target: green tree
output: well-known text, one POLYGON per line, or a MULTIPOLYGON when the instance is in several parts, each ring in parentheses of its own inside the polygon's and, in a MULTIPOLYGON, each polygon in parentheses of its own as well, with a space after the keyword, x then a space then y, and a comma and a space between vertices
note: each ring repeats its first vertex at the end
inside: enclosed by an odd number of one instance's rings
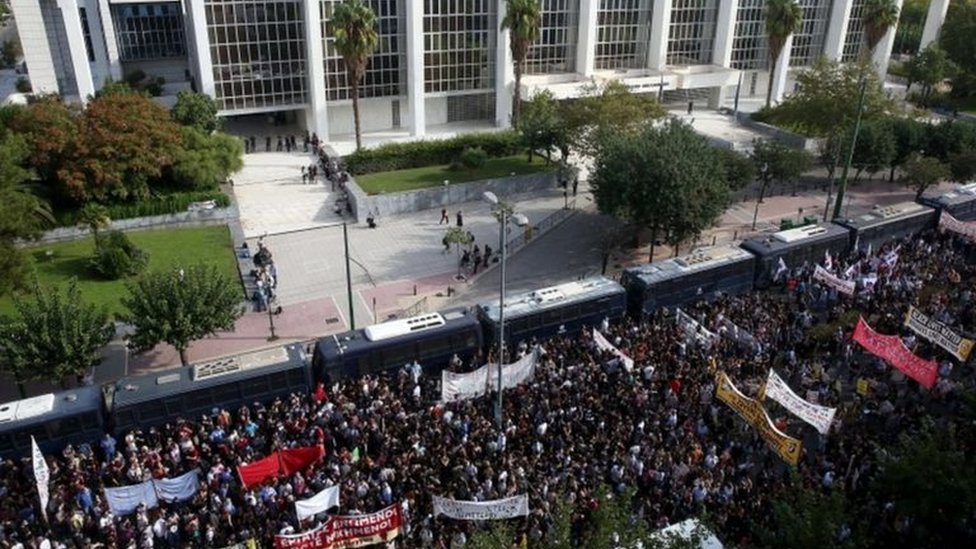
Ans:
POLYGON ((976 149, 976 125, 952 121, 943 123, 927 125, 926 155, 936 157, 943 161, 948 161, 951 155, 961 153, 965 151, 976 149))
POLYGON ((1 55, 2 55, 2 59, 5 66, 12 66, 16 64, 22 54, 22 48, 19 39, 14 39, 8 40, 3 43, 1 55))
POLYGON ((899 8, 895 0, 866 0, 862 14, 865 41, 870 53, 874 54, 876 47, 890 29, 898 24, 899 8))
POLYGON ((539 38, 542 24, 542 7, 538 0, 505 0, 506 12, 501 24, 501 30, 509 30, 509 46, 513 59, 514 79, 514 91, 512 117, 512 126, 518 129, 520 122, 521 100, 521 81, 524 69, 524 65, 530 48, 539 38))
POLYGON ((976 150, 970 149, 956 153, 950 153, 948 160, 952 180, 962 184, 976 180, 976 150))
POLYGON ((103 205, 93 202, 85 205, 80 211, 78 220, 80 225, 89 229, 92 234, 95 241, 97 242, 99 237, 99 230, 109 227, 112 221, 110 217, 108 209, 103 205))
POLYGON ((368 65, 369 57, 378 46, 378 36, 376 28, 376 16, 372 9, 361 0, 345 0, 335 6, 332 23, 336 49, 343 58, 347 71, 348 81, 351 89, 357 150, 362 148, 359 102, 359 87, 368 65))
POLYGON ((218 108, 215 100, 208 95, 189 91, 180 91, 177 96, 177 101, 169 113, 174 121, 184 126, 192 126, 207 134, 214 132, 220 127, 220 122, 217 116, 218 108))
MULTIPOLYGON (((638 133, 653 121, 663 118, 668 113, 653 94, 635 94, 624 84, 617 80, 609 80, 601 86, 597 84, 587 84, 582 87, 579 98, 563 104, 563 118, 569 141, 577 148, 586 154, 593 155, 600 143, 606 141, 605 136, 638 133)), ((563 150, 564 156, 569 151, 563 150)))
POLYGON ((181 126, 182 145, 175 155, 170 174, 173 181, 183 188, 198 190, 211 190, 226 182, 229 176, 243 169, 243 147, 240 140, 222 132, 207 133, 196 126, 181 126))
POLYGON ((771 185, 775 183, 781 186, 788 182, 793 182, 795 195, 795 183, 803 173, 811 168, 814 157, 804 150, 794 149, 776 140, 755 140, 751 157, 752 161, 757 168, 757 179, 760 185, 760 191, 754 212, 753 230, 757 223, 759 208, 765 197, 771 185))
POLYGON ((894 181, 896 168, 902 165, 915 153, 923 151, 927 148, 927 142, 928 132, 925 124, 914 119, 903 117, 894 117, 889 122, 895 145, 895 151, 890 164, 890 171, 889 180, 894 181))
POLYGON ((949 167, 944 164, 936 158, 928 157, 915 154, 904 163, 899 181, 904 186, 908 187, 916 192, 916 201, 929 187, 948 179, 951 175, 949 167))
POLYGON ((842 492, 837 489, 825 494, 804 486, 799 477, 794 477, 790 488, 783 491, 772 500, 771 526, 759 531, 760 547, 788 547, 800 549, 822 548, 827 549, 854 549, 863 545, 863 534, 849 505, 842 492))
MULTIPOLYGON (((852 182, 859 182, 861 174, 866 173, 872 178, 875 174, 891 164, 896 154, 896 142, 887 120, 879 120, 862 124, 858 133, 851 164, 855 169, 855 175, 852 182)), ((850 144, 851 132, 849 132, 847 139, 850 144)))
POLYGON ((922 33, 927 15, 930 0, 906 0, 901 10, 893 50, 896 53, 913 55, 919 51, 922 33))
POLYGON ((867 84, 862 120, 869 121, 885 117, 896 110, 895 103, 883 93, 881 82, 874 70, 867 61, 856 64, 841 64, 821 58, 812 67, 800 71, 797 77, 798 90, 774 108, 757 113, 757 118, 808 136, 825 137, 841 128, 853 125, 857 112, 857 98, 860 93, 860 84, 862 77, 867 79, 867 84))
POLYGON ((836 130, 831 132, 817 144, 816 158, 827 173, 827 197, 826 206, 824 214, 824 221, 827 221, 832 200, 832 196, 834 189, 836 171, 842 159, 842 155, 845 147, 844 137, 841 132, 836 130))
POLYGON ((161 342, 168 343, 178 351, 183 365, 188 364, 186 351, 191 342, 223 330, 230 330, 242 313, 241 296, 229 279, 213 266, 197 265, 182 270, 149 273, 127 284, 128 295, 121 299, 127 311, 123 318, 134 326, 135 331, 129 338, 129 345, 137 351, 149 350, 161 342))
POLYGON ((9 125, 12 131, 23 137, 29 154, 26 165, 33 169, 41 180, 63 197, 68 195, 59 184, 59 175, 62 170, 76 161, 74 150, 80 132, 78 110, 77 106, 69 106, 56 96, 46 95, 25 107, 11 111, 9 125))
POLYGON ((769 108, 771 104, 772 94, 776 65, 788 38, 799 29, 802 23, 802 10, 795 0, 769 0, 766 7, 765 28, 768 44, 769 60, 770 66, 765 107, 769 108))
POLYGON ((19 240, 35 239, 40 236, 42 229, 51 224, 52 218, 49 206, 34 194, 34 187, 27 183, 31 173, 21 166, 28 160, 27 146, 23 138, 5 129, 0 129, 0 296, 12 290, 23 288, 30 270, 30 257, 16 245, 19 240))
POLYGON ((953 65, 946 52, 933 43, 917 54, 907 63, 909 72, 908 85, 909 89, 914 82, 922 85, 922 95, 923 101, 927 101, 931 94, 932 89, 950 76, 953 69, 953 65))
POLYGON ((471 242, 471 238, 466 230, 461 227, 451 227, 448 228, 444 237, 444 241, 449 245, 455 245, 458 262, 457 278, 462 279, 461 264, 460 260, 461 256, 461 245, 469 245, 471 242))
POLYGON ((59 289, 43 288, 34 280, 32 298, 27 300, 15 299, 16 318, 4 318, 0 323, 0 354, 19 384, 27 380, 44 379, 63 381, 65 377, 82 375, 101 362, 101 350, 111 339, 115 332, 107 312, 83 301, 74 281, 69 284, 64 295, 59 289))
POLYGON ((968 73, 976 73, 976 42, 973 38, 976 34, 976 3, 971 0, 964 1, 954 1, 950 3, 948 13, 940 32, 939 43, 941 47, 955 64, 968 73))
POLYGON ((524 111, 520 115, 519 131, 527 151, 530 163, 534 152, 541 150, 550 163, 553 149, 560 149, 565 139, 564 125, 558 101, 554 97, 549 90, 544 90, 535 94, 530 101, 526 102, 524 111))
POLYGON ((619 495, 610 493, 604 485, 597 492, 596 497, 597 503, 596 507, 590 514, 583 535, 582 546, 591 549, 613 549, 635 547, 650 540, 651 536, 645 521, 633 513, 634 490, 630 490, 619 495))
POLYGON ((615 216, 635 227, 649 229, 651 238, 650 256, 653 260, 654 242, 658 237, 668 235, 680 242, 695 236, 715 222, 727 204, 729 191, 720 154, 689 126, 678 121, 671 121, 660 126, 647 126, 638 133, 604 134, 593 163, 590 185, 600 212, 615 216))
POLYGON ((103 85, 100 89, 96 91, 94 97, 99 98, 111 95, 119 95, 140 93, 137 89, 133 88, 129 83, 123 80, 115 80, 110 77, 105 80, 103 85))
POLYGON ((718 155, 721 161, 725 175, 725 179, 731 191, 736 191, 746 187, 755 180, 756 172, 756 167, 751 157, 743 154, 731 149, 717 149, 718 155))
POLYGON ((486 522, 484 527, 478 529, 469 536, 464 546, 467 549, 505 549, 510 547, 514 547, 517 541, 516 530, 509 521, 495 520, 486 522))

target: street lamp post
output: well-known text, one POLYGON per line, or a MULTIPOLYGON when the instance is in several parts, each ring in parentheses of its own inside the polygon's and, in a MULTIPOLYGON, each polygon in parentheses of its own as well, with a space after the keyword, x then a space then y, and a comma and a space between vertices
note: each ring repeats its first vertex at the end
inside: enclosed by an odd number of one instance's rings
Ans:
POLYGON ((500 275, 500 287, 499 308, 497 388, 496 419, 499 429, 503 429, 503 383, 502 372, 504 356, 504 320, 507 247, 507 224, 510 217, 519 226, 528 225, 528 219, 522 214, 514 213, 510 207, 500 201, 494 193, 487 191, 483 193, 484 199, 493 205, 501 223, 499 238, 499 247, 501 256, 500 275))

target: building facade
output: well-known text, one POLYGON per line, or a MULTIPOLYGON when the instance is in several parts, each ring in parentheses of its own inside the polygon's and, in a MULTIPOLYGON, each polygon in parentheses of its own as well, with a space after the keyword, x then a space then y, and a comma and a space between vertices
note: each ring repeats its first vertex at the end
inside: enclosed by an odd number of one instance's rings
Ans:
MULTIPOLYGON (((12 0, 33 90, 84 101, 109 79, 123 79, 134 73, 163 81, 166 95, 188 88, 214 96, 223 116, 285 112, 322 137, 353 133, 350 87, 343 61, 335 48, 332 16, 337 0, 12 0)), ((705 101, 716 107, 737 91, 744 97, 765 94, 770 64, 764 25, 767 0, 542 0, 542 26, 539 41, 530 49, 522 82, 523 99, 545 88, 559 98, 578 97, 591 84, 617 78, 636 92, 654 93, 667 102, 705 101)), ((429 127, 457 122, 482 121, 507 126, 511 111, 514 78, 507 32, 499 29, 505 12, 505 0, 366 0, 377 15, 379 42, 360 87, 362 122, 364 132, 402 130, 421 137, 429 127)), ((783 97, 790 69, 808 66, 821 56, 846 62, 857 58, 865 47, 862 16, 865 0, 798 0, 804 14, 801 29, 788 40, 773 82, 774 98, 783 97)), ((886 70, 894 35, 893 28, 875 51, 875 63, 886 70)))

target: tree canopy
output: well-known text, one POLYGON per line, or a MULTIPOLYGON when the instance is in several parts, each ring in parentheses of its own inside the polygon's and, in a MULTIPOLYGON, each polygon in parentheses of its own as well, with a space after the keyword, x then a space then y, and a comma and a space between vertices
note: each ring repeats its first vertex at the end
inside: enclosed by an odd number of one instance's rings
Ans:
POLYGON ((900 183, 916 192, 916 199, 921 198, 922 194, 931 186, 935 185, 949 178, 951 174, 948 166, 935 158, 918 155, 914 155, 903 164, 901 175, 899 179, 900 183))
POLYGON ((889 29, 897 25, 899 16, 899 7, 894 0, 867 0, 864 4, 862 15, 865 41, 869 51, 873 54, 877 46, 887 33, 889 29))
POLYGON ((173 180, 179 183, 181 187, 189 189, 211 189, 225 183, 228 177, 243 168, 243 147, 239 139, 223 133, 206 133, 197 126, 185 126, 180 128, 182 145, 175 154, 171 173, 173 180))
POLYGON ((524 64, 530 48, 539 38, 542 25, 542 7, 539 0, 505 0, 505 15, 501 22, 501 30, 509 30, 509 47, 513 58, 514 80, 514 92, 512 116, 512 126, 518 128, 520 123, 521 99, 521 81, 524 70, 524 64))
POLYGON ((608 80, 602 86, 594 83, 584 85, 579 98, 564 103, 563 116, 569 138, 579 150, 592 155, 598 146, 605 141, 603 136, 636 133, 647 127, 650 123, 665 116, 668 113, 653 94, 635 94, 624 84, 617 80, 608 80))
POLYGON ((368 66, 369 57, 377 47, 379 39, 376 27, 376 16, 372 9, 361 0, 345 0, 335 6, 331 22, 335 40, 335 48, 343 58, 347 71, 353 105, 356 142, 357 151, 362 147, 359 102, 359 86, 368 66))
POLYGON ((803 14, 802 10, 795 0, 768 0, 766 7, 765 24, 765 30, 767 38, 770 67, 767 89, 767 94, 765 106, 769 108, 771 103, 776 65, 788 38, 798 30, 802 24, 803 14))
POLYGON ((149 350, 162 341, 169 344, 178 350, 183 364, 187 364, 186 351, 191 342, 223 330, 230 330, 242 313, 241 294, 221 272, 212 266, 196 265, 187 268, 171 271, 149 273, 127 284, 128 295, 122 298, 122 304, 128 309, 123 318, 136 328, 129 340, 130 346, 138 351, 149 350))
POLYGON ((599 211, 618 217, 634 226, 650 229, 652 237, 651 253, 653 257, 653 239, 670 234, 669 240, 681 241, 698 235, 716 221, 727 205, 729 190, 720 154, 689 126, 679 121, 670 121, 658 127, 648 126, 635 133, 604 133, 597 149, 590 181, 599 211))
POLYGON ((220 122, 217 116, 218 109, 215 100, 208 95, 189 91, 180 91, 177 96, 177 100, 170 112, 172 119, 181 125, 194 127, 208 134, 217 130, 220 126, 220 122))
POLYGON ((562 150, 566 144, 567 138, 564 119, 560 104, 549 90, 544 90, 535 94, 524 106, 519 127, 519 131, 530 158, 533 152, 541 152, 549 160, 554 149, 562 150))
POLYGON ((23 289, 30 269, 30 257, 17 246, 17 240, 37 238, 49 223, 51 216, 49 206, 35 195, 32 186, 29 182, 30 172, 22 167, 28 156, 28 148, 23 138, 4 128, 0 128, 0 296, 14 289, 23 289))

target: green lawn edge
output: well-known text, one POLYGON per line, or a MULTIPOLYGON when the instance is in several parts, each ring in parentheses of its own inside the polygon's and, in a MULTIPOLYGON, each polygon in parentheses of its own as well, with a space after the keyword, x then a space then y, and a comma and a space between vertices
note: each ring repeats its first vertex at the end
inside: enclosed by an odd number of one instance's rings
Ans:
POLYGON ((513 156, 489 159, 483 167, 472 170, 450 170, 448 165, 440 165, 360 175, 355 177, 357 185, 366 193, 372 195, 408 191, 443 186, 445 180, 452 184, 519 175, 525 175, 555 170, 555 165, 546 163, 544 159, 533 155, 533 161, 529 163, 525 154, 513 156))
MULTIPOLYGON (((216 266, 237 290, 241 286, 229 228, 225 225, 203 227, 150 229, 126 232, 131 241, 149 254, 149 264, 146 271, 174 270, 194 264, 202 263, 216 266)), ((111 281, 100 279, 89 270, 88 261, 93 252, 94 244, 91 237, 79 240, 34 246, 26 249, 34 261, 33 268, 42 287, 46 289, 56 286, 64 289, 71 278, 77 278, 79 291, 84 301, 105 307, 114 318, 124 311, 120 300, 126 293, 124 280, 111 281)), ((13 298, 10 294, 0 297, 0 314, 15 314, 13 298)))

